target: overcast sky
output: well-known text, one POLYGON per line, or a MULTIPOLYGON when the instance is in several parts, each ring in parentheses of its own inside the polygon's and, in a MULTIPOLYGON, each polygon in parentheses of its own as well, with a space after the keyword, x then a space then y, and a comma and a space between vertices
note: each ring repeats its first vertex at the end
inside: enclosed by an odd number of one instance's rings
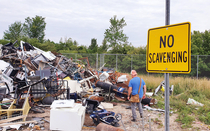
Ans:
MULTIPOLYGON (((89 46, 92 38, 96 38, 98 45, 101 45, 104 35, 105 30, 109 28, 110 24, 109 19, 116 15, 118 20, 124 17, 127 24, 123 29, 125 34, 129 37, 128 41, 135 47, 146 46, 147 42, 147 33, 148 29, 165 25, 165 0, 0 0, 0 39, 2 39, 4 32, 8 29, 10 25, 17 21, 25 22, 25 18, 29 17, 32 18, 36 16, 36 15, 40 16, 45 17, 46 27, 45 34, 45 39, 49 39, 57 43, 59 42, 61 38, 71 38, 79 43, 79 45, 84 45, 89 46)), ((170 24, 175 24, 185 22, 191 22, 191 31, 198 31, 203 32, 210 29, 210 0, 170 0, 170 24)))

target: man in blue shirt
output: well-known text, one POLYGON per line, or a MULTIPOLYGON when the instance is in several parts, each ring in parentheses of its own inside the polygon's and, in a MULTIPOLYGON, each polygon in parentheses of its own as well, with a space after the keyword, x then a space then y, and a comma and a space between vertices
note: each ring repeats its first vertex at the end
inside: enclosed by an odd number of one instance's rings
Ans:
POLYGON ((143 95, 145 95, 146 91, 146 85, 143 79, 138 77, 137 76, 137 72, 134 70, 132 70, 131 73, 132 78, 129 83, 128 95, 127 99, 129 100, 130 98, 130 94, 134 95, 138 94, 138 92, 140 84, 140 78, 141 80, 141 85, 139 95, 139 102, 140 103, 135 103, 131 102, 132 115, 133 119, 130 121, 134 121, 135 123, 137 116, 135 110, 135 108, 136 104, 137 104, 139 110, 140 116, 142 119, 143 117, 143 111, 142 107, 141 102, 143 95))

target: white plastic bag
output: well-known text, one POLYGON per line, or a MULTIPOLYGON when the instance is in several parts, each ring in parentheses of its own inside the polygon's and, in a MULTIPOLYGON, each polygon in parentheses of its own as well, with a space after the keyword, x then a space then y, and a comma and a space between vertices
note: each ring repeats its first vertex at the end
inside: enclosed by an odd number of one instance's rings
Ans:
POLYGON ((187 104, 195 105, 200 106, 204 106, 204 104, 198 102, 193 99, 189 98, 188 99, 187 104))

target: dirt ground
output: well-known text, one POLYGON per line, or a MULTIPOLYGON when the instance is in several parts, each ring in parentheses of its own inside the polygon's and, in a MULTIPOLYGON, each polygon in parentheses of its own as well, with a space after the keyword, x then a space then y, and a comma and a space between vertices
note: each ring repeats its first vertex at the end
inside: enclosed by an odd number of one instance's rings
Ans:
MULTIPOLYGON (((144 109, 144 126, 142 126, 142 120, 140 117, 139 113, 136 111, 138 117, 137 122, 131 122, 132 116, 131 118, 132 111, 131 113, 131 109, 126 109, 126 106, 129 106, 129 103, 117 103, 117 105, 112 108, 105 110, 115 112, 116 114, 119 113, 122 115, 122 121, 119 121, 120 127, 117 127, 123 129, 126 131, 142 131, 140 130, 149 131, 159 131, 164 131, 165 129, 165 116, 163 112, 155 111, 151 111, 144 109), (151 122, 148 121, 150 120, 151 122)), ((192 126, 194 127, 190 128, 184 129, 181 128, 181 124, 175 121, 176 120, 178 115, 174 113, 172 113, 169 118, 169 122, 170 126, 169 127, 170 131, 205 131, 210 130, 207 125, 204 124, 198 121, 197 120, 193 122, 192 126)), ((50 123, 46 122, 51 120, 50 119, 50 107, 42 107, 45 111, 45 113, 34 113, 30 111, 28 115, 27 119, 30 120, 33 118, 43 118, 47 121, 43 122, 43 127, 41 127, 41 130, 48 131, 50 131, 50 123)), ((90 119, 89 115, 86 114, 84 125, 82 129, 82 131, 95 131, 95 126, 91 119, 90 119)), ((21 130, 26 131, 32 130, 27 126, 24 127, 23 126, 21 130)), ((37 129, 32 129, 35 130, 37 129)))

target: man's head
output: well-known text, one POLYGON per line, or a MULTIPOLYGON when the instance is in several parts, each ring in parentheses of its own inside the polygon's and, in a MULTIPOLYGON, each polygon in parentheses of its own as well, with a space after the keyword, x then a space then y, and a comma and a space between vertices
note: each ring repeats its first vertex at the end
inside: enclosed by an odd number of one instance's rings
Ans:
POLYGON ((137 76, 137 72, 135 70, 131 70, 131 74, 132 78, 137 76))

